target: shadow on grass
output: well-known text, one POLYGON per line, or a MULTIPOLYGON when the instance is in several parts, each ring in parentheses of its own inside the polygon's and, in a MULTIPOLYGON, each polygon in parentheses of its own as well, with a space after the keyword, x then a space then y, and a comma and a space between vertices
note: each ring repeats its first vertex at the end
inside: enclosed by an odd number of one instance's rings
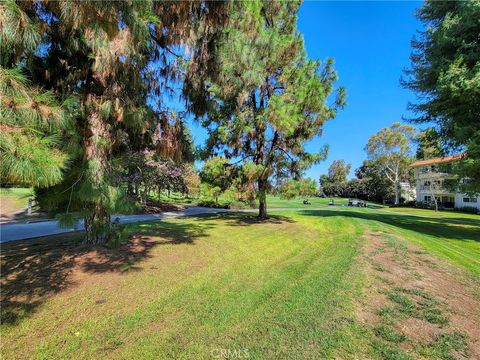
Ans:
POLYGON ((262 219, 255 215, 251 213, 238 213, 230 212, 232 213, 223 212, 225 213, 220 213, 208 215, 209 219, 220 219, 225 221, 227 225, 236 226, 246 226, 258 224, 276 224, 291 223, 295 223, 295 220, 287 216, 273 215, 269 215, 266 219, 262 219))
POLYGON ((435 237, 442 237, 460 240, 476 241, 480 241, 480 226, 464 219, 457 219, 453 222, 446 218, 430 218, 399 214, 387 213, 388 212, 381 213, 365 211, 337 210, 311 210, 298 212, 303 215, 329 217, 336 216, 340 216, 358 218, 368 220, 372 220, 380 222, 404 229, 413 231, 435 237))
MULTIPOLYGON (((231 226, 250 226, 256 224, 280 224, 294 221, 286 216, 272 216, 262 221, 252 214, 230 213, 217 213, 189 217, 189 222, 176 221, 172 222, 157 221, 127 225, 129 237, 126 243, 113 250, 103 246, 89 246, 80 244, 84 233, 64 234, 3 244, 1 254, 1 324, 15 324, 23 318, 31 315, 49 296, 63 291, 76 284, 75 280, 86 274, 119 273, 142 271, 141 261, 151 257, 152 249, 159 246, 185 244, 194 245, 197 238, 208 236, 208 230, 215 226, 215 221, 219 220, 231 226)), ((95 282, 95 278, 91 277, 88 281, 95 282)))
POLYGON ((126 243, 115 249, 109 249, 103 246, 89 246, 81 244, 83 233, 66 234, 2 244, 1 257, 1 324, 14 324, 23 318, 30 315, 51 295, 62 291, 75 284, 75 275, 114 272, 118 273, 142 270, 138 265, 141 260, 151 257, 151 252, 154 247, 169 244, 194 244, 195 239, 206 235, 206 230, 211 226, 204 224, 193 226, 189 223, 150 222, 131 226, 130 237, 126 243))

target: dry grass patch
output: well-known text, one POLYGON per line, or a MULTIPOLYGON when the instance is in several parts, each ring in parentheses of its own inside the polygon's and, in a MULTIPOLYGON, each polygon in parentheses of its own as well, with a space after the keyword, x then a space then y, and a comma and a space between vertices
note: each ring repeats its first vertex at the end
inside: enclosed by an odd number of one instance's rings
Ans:
POLYGON ((423 357, 439 359, 462 358, 480 358, 480 302, 477 295, 478 284, 467 275, 438 259, 434 258, 415 246, 403 240, 383 232, 368 232, 366 236, 367 240, 363 255, 370 281, 367 297, 359 306, 358 312, 360 319, 374 329, 376 337, 373 346, 382 358, 390 359, 423 357))

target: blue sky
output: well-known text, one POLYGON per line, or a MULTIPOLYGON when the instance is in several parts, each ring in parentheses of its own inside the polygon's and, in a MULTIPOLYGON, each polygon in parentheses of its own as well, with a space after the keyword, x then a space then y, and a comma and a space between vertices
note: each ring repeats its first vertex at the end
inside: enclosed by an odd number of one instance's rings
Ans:
POLYGON ((298 27, 304 38, 308 57, 321 60, 331 56, 337 61, 335 66, 339 76, 339 83, 347 88, 347 107, 338 113, 336 118, 326 123, 323 136, 310 142, 308 147, 312 152, 324 144, 329 144, 329 155, 327 160, 307 171, 307 175, 317 180, 319 175, 327 172, 328 167, 333 160, 342 159, 352 164, 351 177, 355 175, 353 170, 359 166, 366 157, 364 147, 370 136, 382 128, 409 115, 406 108, 408 101, 415 101, 415 95, 410 91, 402 88, 399 83, 403 69, 409 66, 411 49, 410 42, 416 31, 422 29, 422 25, 414 16, 415 9, 420 6, 422 2, 305 2, 300 9, 298 27))
MULTIPOLYGON (((409 67, 409 58, 411 50, 410 41, 422 25, 414 16, 415 9, 420 6, 422 2, 404 1, 400 2, 327 1, 323 2, 306 2, 301 5, 297 27, 304 37, 307 53, 310 58, 323 60, 329 57, 335 58, 339 79, 338 84, 347 87, 347 107, 338 113, 336 118, 326 123, 323 136, 308 142, 307 150, 317 151, 325 144, 329 144, 329 154, 327 160, 309 169, 305 174, 318 181, 320 174, 325 173, 333 160, 342 159, 353 165, 350 177, 354 177, 354 169, 360 166, 366 155, 364 147, 370 136, 382 128, 409 115, 406 108, 408 101, 415 100, 415 95, 410 91, 402 88, 399 83, 403 68, 409 67)), ((190 123, 196 144, 202 144, 205 138, 205 130, 195 123, 190 123)))

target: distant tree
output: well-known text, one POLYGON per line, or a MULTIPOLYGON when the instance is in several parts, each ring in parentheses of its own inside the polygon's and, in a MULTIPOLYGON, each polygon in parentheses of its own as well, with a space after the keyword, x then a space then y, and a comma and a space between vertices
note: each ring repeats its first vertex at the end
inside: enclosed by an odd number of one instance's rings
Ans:
POLYGON ((191 165, 185 165, 184 170, 184 179, 186 187, 186 193, 188 197, 191 197, 195 198, 199 196, 200 194, 200 188, 201 182, 200 177, 196 169, 191 165))
MULTIPOLYGON (((384 176, 379 164, 370 160, 366 160, 360 167, 355 170, 355 173, 358 183, 354 185, 358 195, 356 196, 362 199, 382 202, 393 197, 394 195, 394 185, 384 176), (362 188, 364 192, 362 195, 362 188)), ((352 186, 350 183, 349 186, 352 186)))
POLYGON ((320 175, 320 185, 322 190, 325 195, 330 196, 345 196, 347 185, 347 177, 350 172, 351 165, 347 163, 343 160, 334 160, 330 166, 328 170, 328 175, 320 175))
POLYGON ((398 205, 400 198, 400 182, 402 178, 407 176, 409 172, 409 165, 412 161, 411 149, 411 145, 415 132, 415 128, 411 126, 401 124, 397 122, 390 126, 382 129, 376 134, 371 136, 365 148, 370 159, 374 161, 379 167, 381 174, 385 176, 394 186, 395 198, 394 202, 398 205))
POLYGON ((417 149, 415 157, 419 160, 436 158, 446 155, 441 146, 440 140, 436 131, 432 128, 428 128, 427 130, 422 131, 416 136, 415 141, 417 144, 417 149))
POLYGON ((209 193, 212 193, 216 203, 218 203, 218 197, 232 185, 237 170, 234 166, 230 165, 228 159, 221 157, 212 157, 205 162, 201 171, 200 172, 200 178, 203 183, 209 185, 203 189, 207 189, 209 193))
POLYGON ((306 197, 315 195, 318 192, 317 185, 314 179, 308 178, 297 180, 289 179, 282 184, 280 191, 280 198, 291 199, 301 196, 306 197))
POLYGON ((309 60, 306 55, 302 38, 296 27, 299 2, 260 1, 230 2, 229 25, 221 35, 219 51, 219 71, 212 72, 199 91, 210 93, 210 104, 207 109, 208 115, 203 122, 210 135, 207 141, 208 153, 224 156, 235 161, 251 161, 257 166, 256 189, 259 206, 259 218, 267 218, 267 205, 266 196, 271 175, 279 168, 275 165, 279 163, 294 177, 313 164, 325 158, 325 150, 315 153, 308 153, 305 148, 305 142, 320 135, 324 122, 335 117, 338 109, 344 106, 344 90, 338 87, 337 96, 330 102, 326 101, 335 90, 336 73, 333 68, 333 60, 328 59, 323 66, 317 61, 309 60))
POLYGON ((347 181, 347 177, 350 173, 351 165, 347 163, 346 164, 344 160, 334 160, 330 166, 328 170, 328 175, 332 182, 334 182, 343 183, 347 181))
POLYGON ((352 179, 347 182, 345 190, 345 196, 352 198, 367 199, 369 194, 369 191, 367 187, 367 182, 363 180, 359 179, 352 179))
POLYGON ((412 40, 411 68, 406 71, 406 77, 402 82, 404 86, 416 92, 423 101, 409 106, 417 115, 412 121, 419 123, 435 124, 438 136, 447 151, 466 151, 466 157, 454 167, 460 179, 468 177, 470 181, 460 185, 465 191, 480 192, 480 48, 479 44, 480 30, 480 0, 472 1, 425 1, 416 16, 425 24, 425 30, 418 39, 412 40))

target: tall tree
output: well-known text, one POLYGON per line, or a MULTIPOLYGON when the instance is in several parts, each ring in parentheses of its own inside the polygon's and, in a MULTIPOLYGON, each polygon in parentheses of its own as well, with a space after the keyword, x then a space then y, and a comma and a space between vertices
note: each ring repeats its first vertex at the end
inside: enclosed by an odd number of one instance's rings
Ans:
POLYGON ((469 177, 472 181, 464 185, 465 190, 480 191, 480 50, 479 42, 480 32, 480 0, 458 1, 426 1, 418 11, 417 16, 425 24, 425 31, 421 33, 420 37, 412 42, 411 68, 406 71, 406 77, 403 81, 404 86, 418 93, 423 101, 409 106, 418 115, 413 121, 420 123, 436 123, 436 129, 445 148, 450 151, 466 150, 466 157, 455 167, 460 177, 469 177))
POLYGON ((153 15, 151 3, 147 2, 128 3, 103 1, 86 3, 82 2, 59 1, 46 3, 38 9, 32 4, 33 10, 44 20, 48 30, 48 51, 46 55, 35 58, 32 67, 37 79, 48 84, 57 92, 72 93, 76 94, 80 102, 80 113, 76 120, 77 132, 83 135, 80 143, 76 162, 77 170, 74 185, 78 191, 85 223, 87 243, 103 243, 108 239, 110 224, 110 213, 121 205, 118 189, 112 185, 110 177, 111 160, 118 156, 119 150, 127 145, 130 137, 140 137, 142 128, 148 127, 149 117, 153 117, 146 106, 147 86, 142 79, 142 73, 149 60, 147 55, 151 48, 149 41, 149 26, 157 21, 153 15))
POLYGON ((210 135, 207 141, 207 150, 213 154, 220 154, 234 161, 252 162, 257 170, 256 182, 260 218, 267 217, 266 195, 269 179, 280 162, 294 176, 300 174, 307 167, 325 158, 325 150, 309 154, 304 147, 305 142, 320 134, 325 121, 334 118, 338 109, 344 106, 344 89, 338 89, 336 98, 328 105, 327 100, 334 91, 334 84, 337 78, 331 58, 322 66, 320 62, 307 59, 302 39, 296 27, 299 2, 261 1, 233 2, 229 4, 230 19, 227 28, 220 34, 218 54, 218 72, 211 73, 207 82, 199 84, 197 92, 208 93, 210 102, 207 109, 208 117, 201 122, 208 130, 210 135))
POLYGON ((330 166, 328 170, 328 175, 330 179, 334 182, 338 182, 343 183, 347 181, 347 176, 349 175, 351 167, 351 164, 346 163, 344 160, 334 160, 330 166))
POLYGON ((395 197, 395 204, 398 204, 400 199, 400 182, 402 178, 408 175, 409 169, 408 165, 412 162, 411 145, 415 132, 415 128, 411 126, 405 125, 395 122, 389 127, 383 128, 376 134, 371 136, 365 148, 370 159, 374 161, 379 165, 383 175, 394 185, 395 197))
POLYGON ((63 208, 70 209, 73 201, 84 218, 87 232, 86 243, 102 243, 108 239, 111 212, 121 210, 125 192, 112 181, 112 165, 128 151, 135 152, 147 148, 156 150, 160 155, 171 157, 178 161, 187 151, 189 141, 180 120, 172 118, 162 105, 161 97, 169 92, 170 81, 182 80, 182 71, 195 68, 200 74, 211 62, 208 50, 212 48, 210 42, 216 31, 214 24, 222 18, 221 13, 222 4, 212 4, 201 1, 195 2, 119 2, 107 1, 85 2, 70 1, 44 2, 26 1, 21 3, 21 8, 41 25, 44 37, 41 49, 27 59, 33 81, 43 85, 59 96, 74 95, 79 99, 79 110, 75 120, 75 132, 80 135, 72 156, 72 166, 65 173, 65 180, 56 187, 37 193, 39 197, 48 199, 54 209, 63 201, 63 208), (172 49, 184 49, 187 44, 192 49, 190 57, 185 60, 172 49))

